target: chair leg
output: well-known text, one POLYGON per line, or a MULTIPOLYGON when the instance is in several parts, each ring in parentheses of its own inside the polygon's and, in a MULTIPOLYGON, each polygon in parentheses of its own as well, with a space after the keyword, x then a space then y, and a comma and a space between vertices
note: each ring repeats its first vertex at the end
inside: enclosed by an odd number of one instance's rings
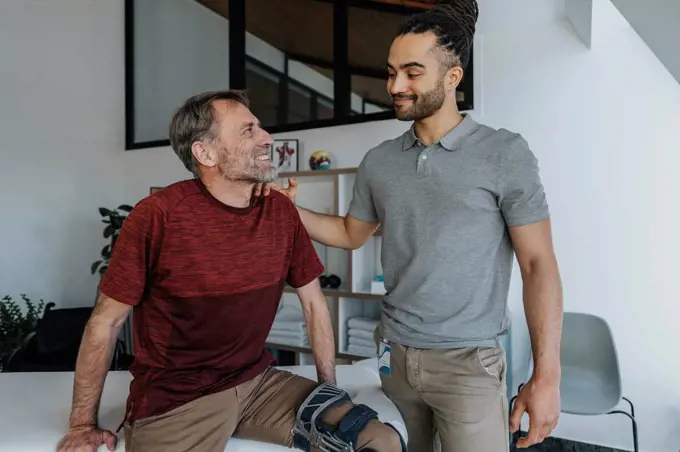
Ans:
POLYGON ((609 414, 622 414, 630 418, 632 425, 634 445, 634 452, 639 452, 638 439, 637 424, 636 420, 632 414, 625 411, 619 410, 615 410, 608 413, 609 414))
POLYGON ((632 417, 635 417, 635 413, 633 404, 628 398, 624 397, 621 398, 624 400, 630 405, 631 409, 631 413, 632 417))

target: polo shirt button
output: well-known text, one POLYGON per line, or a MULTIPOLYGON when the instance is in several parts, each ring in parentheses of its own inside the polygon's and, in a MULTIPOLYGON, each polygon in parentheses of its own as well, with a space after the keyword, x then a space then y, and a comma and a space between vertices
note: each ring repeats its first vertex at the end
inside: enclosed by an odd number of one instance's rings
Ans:
POLYGON ((421 157, 423 160, 427 159, 427 157, 428 156, 424 155, 421 157))

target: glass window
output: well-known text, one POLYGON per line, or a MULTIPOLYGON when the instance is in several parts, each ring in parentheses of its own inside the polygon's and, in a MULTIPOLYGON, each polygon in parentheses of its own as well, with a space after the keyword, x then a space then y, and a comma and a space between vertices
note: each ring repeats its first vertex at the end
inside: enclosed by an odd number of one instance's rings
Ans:
POLYGON ((277 125, 279 120, 280 97, 279 90, 281 77, 270 69, 257 63, 250 59, 246 59, 246 81, 249 91, 248 91, 252 113, 255 114, 265 127, 277 125))
MULTIPOLYGON (((288 91, 276 100, 282 112, 278 117, 277 125, 301 123, 313 120, 313 99, 315 92, 332 99, 334 87, 333 80, 333 71, 322 68, 326 63, 333 64, 333 3, 314 0, 248 0, 246 4, 246 51, 249 57, 287 76, 288 91), (314 66, 314 62, 321 62, 321 67, 314 66)), ((251 95, 256 96, 255 89, 259 89, 259 85, 251 86, 248 81, 247 87, 251 95)))
POLYGON ((169 125, 174 111, 190 96, 204 91, 229 89, 229 29, 227 19, 214 11, 194 1, 135 0, 132 4, 132 13, 134 17, 133 46, 130 50, 133 55, 132 81, 134 89, 133 109, 134 113, 132 127, 134 131, 133 141, 137 143, 167 139, 169 125))

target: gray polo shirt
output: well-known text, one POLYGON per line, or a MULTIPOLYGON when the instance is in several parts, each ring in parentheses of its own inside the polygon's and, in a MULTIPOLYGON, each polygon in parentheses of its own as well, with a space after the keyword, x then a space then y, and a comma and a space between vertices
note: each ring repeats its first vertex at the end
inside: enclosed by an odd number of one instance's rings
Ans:
POLYGON ((381 257, 387 294, 383 300, 380 333, 388 340, 418 348, 445 348, 494 346, 498 337, 509 325, 507 299, 514 256, 507 228, 548 219, 549 212, 536 158, 521 135, 502 129, 497 130, 478 123, 469 115, 464 115, 464 120, 439 142, 427 147, 416 137, 413 127, 399 137, 385 141, 368 152, 358 168, 349 214, 360 220, 381 223, 383 234, 381 257))

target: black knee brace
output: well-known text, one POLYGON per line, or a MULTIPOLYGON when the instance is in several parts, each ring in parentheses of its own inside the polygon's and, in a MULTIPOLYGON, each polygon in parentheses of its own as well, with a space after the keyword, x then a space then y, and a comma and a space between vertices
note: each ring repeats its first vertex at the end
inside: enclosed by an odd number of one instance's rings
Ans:
MULTIPOLYGON (((312 446, 326 452, 355 452, 359 434, 371 420, 378 418, 377 413, 369 407, 363 404, 355 405, 340 421, 336 427, 330 426, 323 421, 323 413, 329 408, 339 403, 351 401, 348 394, 343 390, 329 383, 322 383, 315 388, 300 406, 297 413, 296 422, 292 430, 294 447, 308 452, 312 446)), ((403 440, 399 434, 402 445, 403 452, 407 451, 403 440)), ((362 449, 361 452, 370 452, 372 449, 362 449)))

